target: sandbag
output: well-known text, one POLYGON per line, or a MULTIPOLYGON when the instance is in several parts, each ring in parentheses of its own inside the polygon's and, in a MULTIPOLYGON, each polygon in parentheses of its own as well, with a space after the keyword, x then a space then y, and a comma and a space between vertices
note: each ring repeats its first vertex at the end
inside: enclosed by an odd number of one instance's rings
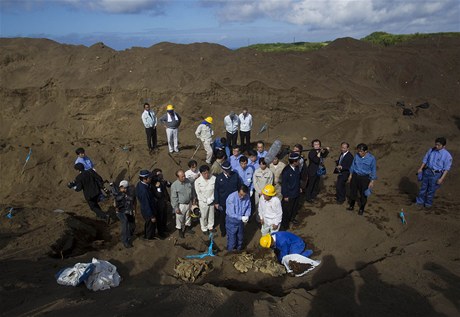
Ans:
POLYGON ((300 273, 301 272, 296 272, 295 276, 298 277, 302 276, 309 272, 319 265, 322 261, 316 261, 298 254, 289 254, 291 255, 287 255, 282 258, 282 263, 286 268, 287 272, 289 273, 293 272, 293 269, 291 268, 289 263, 292 261, 309 265, 308 269, 300 273))

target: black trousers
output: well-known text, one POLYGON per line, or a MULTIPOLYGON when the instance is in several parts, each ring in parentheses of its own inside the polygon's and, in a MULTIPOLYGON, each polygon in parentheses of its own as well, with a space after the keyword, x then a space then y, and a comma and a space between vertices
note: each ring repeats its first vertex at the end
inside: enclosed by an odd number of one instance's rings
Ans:
POLYGON ((359 175, 354 173, 352 176, 350 186, 350 198, 349 203, 351 207, 354 207, 359 192, 360 200, 360 209, 363 210, 367 202, 367 198, 364 193, 368 187, 370 182, 369 175, 359 175))
MULTIPOLYGON (((146 220, 144 219, 145 220, 144 227, 144 238, 148 240, 150 240, 154 238, 157 225, 157 222, 152 222, 151 219, 146 220)), ((158 222, 158 219, 157 220, 158 222)))
POLYGON ((320 175, 319 177, 316 173, 312 174, 309 173, 308 175, 308 179, 306 189, 306 200, 310 200, 315 199, 319 192, 319 187, 320 175))
POLYGON ((157 135, 156 128, 152 127, 150 128, 145 128, 147 140, 147 143, 149 150, 153 150, 157 145, 157 135))
POLYGON ((119 218, 121 225, 121 239, 122 243, 126 244, 130 244, 132 242, 132 238, 134 234, 135 228, 135 219, 133 215, 126 214, 121 212, 117 212, 117 217, 119 218))
POLYGON ((158 203, 157 225, 158 233, 161 236, 165 236, 168 230, 167 229, 167 217, 168 207, 166 201, 162 200, 159 200, 158 203))
POLYGON ((226 207, 220 205, 223 209, 218 211, 218 221, 220 230, 222 237, 226 236, 227 233, 226 228, 226 207))
POLYGON ((99 196, 95 196, 87 200, 87 202, 91 210, 95 213, 98 218, 103 219, 105 219, 109 216, 105 213, 104 213, 98 203, 99 196))
POLYGON ((250 139, 251 137, 251 133, 250 131, 244 132, 246 131, 240 131, 240 139, 242 150, 242 152, 250 149, 251 143, 250 139))
POLYGON ((348 172, 343 172, 338 175, 336 185, 336 198, 337 202, 344 202, 346 199, 346 184, 350 173, 348 172))
POLYGON ((293 198, 290 197, 288 201, 286 202, 283 197, 282 204, 282 212, 283 210, 282 218, 281 227, 280 229, 284 231, 289 229, 289 223, 293 220, 294 220, 297 215, 297 211, 298 207, 299 197, 293 198))
POLYGON ((238 132, 234 132, 236 133, 232 134, 227 131, 226 130, 226 135, 227 143, 231 150, 236 144, 237 146, 238 132))

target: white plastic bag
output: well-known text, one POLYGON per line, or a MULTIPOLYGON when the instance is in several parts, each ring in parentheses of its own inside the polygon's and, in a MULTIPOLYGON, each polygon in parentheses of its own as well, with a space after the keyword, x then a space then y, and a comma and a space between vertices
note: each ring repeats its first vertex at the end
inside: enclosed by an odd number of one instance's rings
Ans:
POLYGON ((90 263, 76 263, 73 267, 64 269, 57 273, 56 278, 57 276, 57 283, 61 285, 72 286, 76 286, 87 279, 93 270, 94 270, 95 266, 90 263))
POLYGON ((294 276, 298 277, 302 276, 309 272, 319 265, 322 261, 316 261, 298 254, 289 254, 291 255, 287 255, 282 258, 282 264, 286 267, 287 273, 289 273, 293 272, 291 268, 289 266, 289 262, 292 261, 309 264, 312 266, 301 274, 297 274, 294 276))
POLYGON ((85 282, 87 288, 94 291, 110 289, 112 287, 117 287, 121 280, 121 278, 117 271, 117 268, 108 261, 98 260, 96 258, 92 258, 92 263, 95 267, 92 273, 85 282))

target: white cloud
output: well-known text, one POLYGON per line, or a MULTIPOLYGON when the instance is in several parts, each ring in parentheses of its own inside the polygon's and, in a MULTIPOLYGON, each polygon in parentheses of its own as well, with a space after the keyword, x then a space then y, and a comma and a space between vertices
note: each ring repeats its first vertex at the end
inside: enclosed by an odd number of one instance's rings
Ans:
POLYGON ((62 0, 65 2, 77 8, 82 7, 88 8, 95 11, 99 11, 118 14, 119 13, 139 13, 149 11, 149 12, 158 13, 162 11, 165 4, 168 0, 62 0))
POLYGON ((365 25, 375 29, 383 27, 387 24, 398 23, 405 25, 412 22, 432 24, 445 24, 444 18, 450 15, 450 23, 460 29, 460 23, 457 19, 460 15, 460 4, 458 0, 249 0, 245 1, 235 0, 202 1, 204 5, 217 7, 217 15, 221 23, 236 22, 248 22, 260 19, 270 19, 295 25, 308 27, 314 29, 334 29, 365 25), (457 14, 451 14, 453 10, 457 14))
POLYGON ((0 0, 0 4, 2 8, 7 9, 23 8, 31 11, 34 8, 41 8, 54 5, 66 5, 74 8, 116 14, 132 14, 141 13, 162 14, 167 3, 174 0, 19 0, 0 0))

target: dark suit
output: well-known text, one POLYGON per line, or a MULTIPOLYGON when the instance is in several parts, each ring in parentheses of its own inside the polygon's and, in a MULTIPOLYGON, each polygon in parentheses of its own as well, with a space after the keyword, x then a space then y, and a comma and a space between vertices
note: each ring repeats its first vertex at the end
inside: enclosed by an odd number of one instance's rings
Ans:
POLYGON ((319 192, 319 186, 320 176, 317 175, 317 172, 324 159, 326 158, 329 152, 327 149, 324 149, 319 158, 317 155, 320 150, 313 150, 309 151, 308 157, 309 163, 307 171, 308 171, 308 178, 306 190, 306 200, 309 201, 315 199, 319 192))
POLYGON ((141 213, 144 219, 144 238, 150 240, 154 238, 157 224, 157 222, 152 222, 153 217, 158 221, 157 207, 156 203, 155 198, 152 192, 149 184, 139 181, 136 187, 136 193, 137 199, 140 204, 141 213))
POLYGON ((102 211, 98 203, 100 194, 103 187, 103 181, 100 175, 97 174, 93 169, 89 169, 82 172, 76 177, 75 181, 76 189, 74 190, 79 191, 83 190, 84 196, 91 210, 95 213, 97 217, 103 219, 107 219, 108 215, 102 211))
POLYGON ((350 152, 347 152, 340 161, 340 158, 336 161, 337 165, 341 165, 342 169, 340 171, 336 169, 335 172, 338 172, 338 175, 336 185, 336 199, 338 203, 343 203, 346 199, 346 184, 350 174, 350 168, 353 162, 354 157, 353 156, 350 152))

